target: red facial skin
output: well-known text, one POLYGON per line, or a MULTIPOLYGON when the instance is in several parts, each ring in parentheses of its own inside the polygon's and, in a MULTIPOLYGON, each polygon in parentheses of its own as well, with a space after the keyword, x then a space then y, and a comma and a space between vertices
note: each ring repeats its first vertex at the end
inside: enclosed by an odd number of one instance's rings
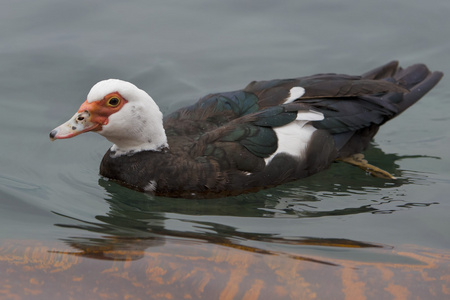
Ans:
POLYGON ((80 106, 78 112, 82 112, 87 111, 90 113, 90 117, 89 121, 100 125, 90 130, 97 131, 102 130, 102 125, 107 125, 109 121, 108 117, 122 108, 124 104, 128 102, 127 100, 122 97, 119 93, 114 92, 105 96, 102 100, 89 103, 87 100, 80 106), (117 105, 111 105, 111 99, 117 98, 119 101, 117 105))

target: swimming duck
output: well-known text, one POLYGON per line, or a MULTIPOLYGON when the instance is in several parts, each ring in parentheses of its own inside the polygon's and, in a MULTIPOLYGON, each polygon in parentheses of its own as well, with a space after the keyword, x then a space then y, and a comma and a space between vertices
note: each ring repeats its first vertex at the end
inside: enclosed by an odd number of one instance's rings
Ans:
POLYGON ((100 174, 125 186, 141 191, 169 197, 206 198, 226 196, 255 191, 305 177, 326 169, 336 160, 343 160, 384 177, 391 177, 386 172, 368 164, 359 154, 367 147, 381 125, 398 115, 417 101, 436 85, 443 76, 442 72, 430 72, 424 64, 417 64, 404 69, 398 66, 398 62, 394 61, 359 76, 353 76, 330 73, 290 79, 254 81, 241 90, 207 95, 194 104, 171 113, 164 118, 158 106, 148 94, 131 83, 116 79, 100 81, 92 87, 85 102, 70 120, 51 131, 50 136, 51 140, 71 138, 87 131, 97 132, 114 144, 105 154, 100 166, 100 174))

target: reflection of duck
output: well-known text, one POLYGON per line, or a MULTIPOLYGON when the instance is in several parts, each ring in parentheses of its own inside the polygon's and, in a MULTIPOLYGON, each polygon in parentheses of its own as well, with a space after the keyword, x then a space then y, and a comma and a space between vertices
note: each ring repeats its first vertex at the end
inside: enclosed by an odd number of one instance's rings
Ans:
MULTIPOLYGON (((238 217, 247 219, 250 223, 255 221, 267 224, 263 219, 277 216, 276 212, 270 209, 275 203, 286 204, 283 200, 286 195, 294 192, 299 196, 298 187, 287 185, 271 190, 269 196, 262 192, 221 199, 213 202, 201 199, 188 201, 181 199, 155 197, 124 188, 112 181, 100 179, 99 184, 107 191, 105 201, 111 206, 106 213, 95 216, 96 221, 87 221, 56 213, 68 221, 57 224, 55 226, 76 229, 75 234, 62 239, 66 244, 79 251, 64 253, 106 260, 136 260, 145 256, 147 252, 152 252, 151 248, 176 243, 195 248, 197 243, 205 243, 221 247, 231 248, 268 255, 277 255, 324 264, 332 264, 327 258, 319 259, 310 257, 309 247, 314 246, 319 248, 336 247, 343 249, 368 248, 389 248, 389 246, 336 237, 322 238, 302 236, 300 228, 298 236, 285 236, 282 232, 270 233, 261 228, 249 231, 233 224, 232 219, 238 217)), ((326 211, 307 211, 292 217, 322 217, 377 212, 377 207, 365 206, 359 207, 349 207, 326 211)), ((305 188, 306 193, 319 193, 319 187, 305 188)), ((297 197, 292 202, 303 201, 297 197)), ((310 202, 311 198, 305 197, 304 201, 310 202)), ((288 214, 290 207, 285 207, 288 214)), ((311 177, 308 181, 315 179, 311 177)))
POLYGON ((376 169, 352 156, 365 149, 381 125, 398 115, 421 98, 442 78, 442 72, 431 73, 424 65, 418 64, 405 69, 398 68, 397 62, 392 62, 360 76, 325 74, 293 79, 252 82, 245 89, 226 93, 210 94, 192 106, 178 110, 162 120, 162 115, 158 107, 149 95, 130 83, 112 79, 99 82, 91 89, 86 101, 72 119, 52 131, 49 136, 53 139, 69 138, 87 131, 96 131, 115 144, 104 156, 100 169, 102 175, 138 190, 152 192, 158 195, 189 197, 213 197, 237 194, 276 185, 311 175, 326 168, 337 158, 370 170, 376 169))
MULTIPOLYGON (((56 226, 84 230, 94 233, 101 233, 102 237, 69 237, 62 239, 66 244, 82 252, 65 251, 62 253, 104 260, 137 260, 143 258, 146 252, 151 252, 147 248, 158 247, 175 241, 188 245, 196 245, 199 241, 229 248, 268 255, 285 255, 295 259, 330 265, 337 265, 329 261, 310 257, 289 251, 274 249, 283 245, 352 248, 391 248, 387 246, 377 244, 338 238, 314 238, 310 237, 286 238, 271 234, 267 234, 242 232, 231 226, 209 222, 193 221, 192 224, 198 229, 194 232, 169 229, 164 226, 162 214, 157 212, 139 210, 140 203, 145 204, 139 201, 130 206, 122 205, 123 197, 113 197, 110 202, 111 209, 107 216, 95 216, 101 222, 89 222, 58 213, 55 214, 77 222, 79 224, 55 224, 56 226), (268 243, 272 246, 263 246, 268 243)), ((299 248, 297 252, 301 252, 301 248, 299 248)))

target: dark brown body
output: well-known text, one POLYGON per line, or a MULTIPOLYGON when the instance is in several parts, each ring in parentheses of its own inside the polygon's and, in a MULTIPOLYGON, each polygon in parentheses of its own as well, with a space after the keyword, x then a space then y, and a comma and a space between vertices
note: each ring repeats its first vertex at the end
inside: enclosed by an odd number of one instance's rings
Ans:
POLYGON ((326 169, 335 159, 363 151, 368 145, 380 126, 402 112, 417 101, 436 84, 443 75, 439 72, 432 73, 423 65, 414 65, 404 70, 398 67, 395 61, 360 76, 353 76, 333 74, 323 74, 293 79, 252 82, 244 90, 208 95, 192 106, 178 110, 167 117, 164 122, 170 148, 160 152, 147 151, 116 157, 109 150, 104 156, 100 169, 100 174, 130 187, 164 196, 192 198, 206 198, 240 194, 302 178, 326 169), (264 160, 277 150, 278 140, 273 129, 293 122, 299 111, 310 111, 322 112, 324 120, 310 122, 316 129, 305 150, 299 158, 279 153, 267 166, 264 160), (293 102, 284 104, 292 87, 298 86, 305 88, 305 94, 293 102))

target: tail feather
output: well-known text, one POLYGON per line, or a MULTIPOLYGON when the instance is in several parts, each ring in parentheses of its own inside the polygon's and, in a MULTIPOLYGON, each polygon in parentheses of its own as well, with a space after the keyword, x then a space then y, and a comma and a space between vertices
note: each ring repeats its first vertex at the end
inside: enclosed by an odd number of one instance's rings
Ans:
POLYGON ((399 114, 415 103, 420 99, 438 83, 443 76, 443 73, 438 71, 432 72, 423 64, 415 64, 404 69, 398 66, 398 61, 391 61, 391 62, 370 71, 362 75, 363 78, 368 79, 382 79, 396 84, 409 90, 401 96, 397 93, 389 93, 382 97, 385 100, 389 99, 391 103, 395 103, 398 109, 398 113, 395 115, 399 114))
POLYGON ((398 66, 399 62, 397 61, 392 61, 388 63, 363 74, 363 75, 360 76, 365 79, 370 79, 375 80, 388 78, 394 76, 398 69, 398 66))
MULTIPOLYGON (((424 68, 428 73, 411 72, 407 73, 402 79, 406 81, 407 87, 410 91, 404 95, 403 100, 398 105, 400 112, 405 110, 419 100, 439 82, 443 76, 443 72, 436 71, 431 73, 424 65, 418 65, 421 69, 424 68)), ((406 72, 409 68, 405 70, 406 72)))
POLYGON ((407 89, 412 89, 416 85, 420 83, 428 77, 431 73, 427 67, 423 64, 416 64, 405 68, 407 69, 399 68, 393 76, 396 82, 407 89))

